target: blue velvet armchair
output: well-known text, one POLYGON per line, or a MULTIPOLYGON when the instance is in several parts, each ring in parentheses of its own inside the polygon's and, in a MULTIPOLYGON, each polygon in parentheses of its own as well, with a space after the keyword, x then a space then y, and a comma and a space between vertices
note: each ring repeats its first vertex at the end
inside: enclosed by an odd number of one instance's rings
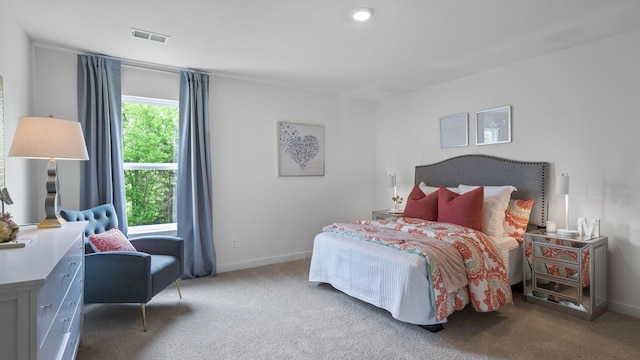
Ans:
POLYGON ((184 250, 183 240, 179 237, 163 236, 146 236, 135 238, 129 240, 138 252, 115 251, 111 252, 98 252, 89 241, 89 235, 98 234, 118 226, 118 219, 114 208, 110 203, 82 211, 61 210, 61 216, 68 221, 88 221, 85 231, 85 266, 84 303, 141 303, 143 329, 147 332, 145 305, 154 296, 175 281, 179 297, 182 298, 178 281, 183 276, 184 250))

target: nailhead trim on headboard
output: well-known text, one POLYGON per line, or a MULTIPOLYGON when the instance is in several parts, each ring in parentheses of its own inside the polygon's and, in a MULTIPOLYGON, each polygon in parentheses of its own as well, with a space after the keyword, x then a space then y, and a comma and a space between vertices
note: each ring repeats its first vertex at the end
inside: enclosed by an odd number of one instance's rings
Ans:
POLYGON ((547 217, 547 203, 546 199, 548 186, 548 162, 534 162, 513 160, 487 155, 471 154, 473 155, 462 155, 431 164, 416 166, 415 173, 415 183, 425 182, 428 186, 443 186, 454 187, 460 184, 471 185, 514 185, 518 190, 512 193, 512 198, 519 199, 535 199, 530 218, 530 224, 544 227, 547 217))

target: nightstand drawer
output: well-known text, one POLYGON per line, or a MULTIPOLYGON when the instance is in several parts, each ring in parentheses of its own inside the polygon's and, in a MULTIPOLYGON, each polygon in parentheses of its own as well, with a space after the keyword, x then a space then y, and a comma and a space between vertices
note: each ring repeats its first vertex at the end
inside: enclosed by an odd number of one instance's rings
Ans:
MULTIPOLYGON (((532 258, 532 269, 535 278, 539 277, 542 284, 549 282, 561 283, 567 286, 578 288, 588 286, 588 273, 584 279, 581 271, 588 260, 588 246, 583 243, 577 243, 572 241, 544 238, 531 242, 532 258)), ((538 282, 534 280, 533 284, 539 291, 547 286, 539 286, 538 282)), ((569 297, 578 300, 578 295, 569 297)), ((569 292, 579 294, 578 290, 569 292)))
POLYGON ((581 302, 581 286, 579 281, 570 279, 536 273, 534 277, 534 292, 538 292, 542 291, 550 295, 551 295, 552 300, 555 295, 555 297, 577 302, 581 302))
POLYGON ((533 254, 540 259, 539 261, 549 260, 553 263, 560 265, 579 265, 581 259, 580 254, 585 244, 579 244, 579 247, 574 247, 575 243, 571 241, 555 239, 547 239, 548 243, 542 242, 533 242, 533 254))

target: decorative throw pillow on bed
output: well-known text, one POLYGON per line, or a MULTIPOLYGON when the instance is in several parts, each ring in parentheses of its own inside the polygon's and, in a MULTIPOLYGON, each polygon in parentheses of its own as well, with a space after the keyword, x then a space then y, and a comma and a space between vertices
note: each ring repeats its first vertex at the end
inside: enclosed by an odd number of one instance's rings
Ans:
POLYGON ((113 251, 137 251, 122 232, 119 229, 115 228, 99 234, 90 235, 89 239, 90 241, 98 251, 102 252, 113 251))
POLYGON ((476 230, 483 231, 482 221, 483 217, 484 188, 481 186, 476 189, 463 194, 458 194, 449 190, 444 187, 440 187, 438 194, 438 221, 452 223, 471 228, 476 230))
POLYGON ((427 195, 422 191, 418 185, 414 185, 412 190, 407 199, 407 202, 404 211, 403 216, 406 217, 416 218, 431 221, 436 221, 438 218, 438 191, 435 191, 427 195))
POLYGON ((523 242, 523 236, 527 229, 531 211, 534 203, 534 199, 522 200, 517 200, 513 199, 509 201, 509 205, 505 213, 505 220, 503 225, 507 235, 516 238, 519 242, 523 242))
MULTIPOLYGON (((512 192, 518 190, 513 186, 508 185, 506 186, 484 186, 483 222, 483 228, 486 235, 493 236, 501 236, 505 235, 505 229, 503 224, 505 220, 505 212, 507 209, 512 192)), ((460 194, 463 194, 478 188, 478 186, 461 185, 458 188, 460 194)))

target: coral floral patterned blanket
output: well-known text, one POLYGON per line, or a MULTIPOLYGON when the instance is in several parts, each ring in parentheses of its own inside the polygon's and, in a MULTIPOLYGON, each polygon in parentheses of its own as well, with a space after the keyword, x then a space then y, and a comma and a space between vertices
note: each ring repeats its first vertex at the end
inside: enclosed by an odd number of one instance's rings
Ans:
POLYGON ((429 289, 433 306, 436 311, 436 320, 441 321, 455 311, 462 310, 470 301, 476 311, 483 312, 493 311, 506 304, 513 304, 513 299, 506 269, 499 253, 491 240, 484 233, 458 225, 421 220, 413 218, 393 218, 395 219, 372 221, 358 221, 348 224, 338 223, 325 227, 323 231, 334 232, 418 254, 426 259, 427 273, 433 286, 429 289), (459 253, 464 261, 464 271, 467 279, 461 280, 459 274, 451 273, 456 271, 454 262, 448 262, 442 253, 444 249, 433 243, 433 239, 452 245, 459 253))

